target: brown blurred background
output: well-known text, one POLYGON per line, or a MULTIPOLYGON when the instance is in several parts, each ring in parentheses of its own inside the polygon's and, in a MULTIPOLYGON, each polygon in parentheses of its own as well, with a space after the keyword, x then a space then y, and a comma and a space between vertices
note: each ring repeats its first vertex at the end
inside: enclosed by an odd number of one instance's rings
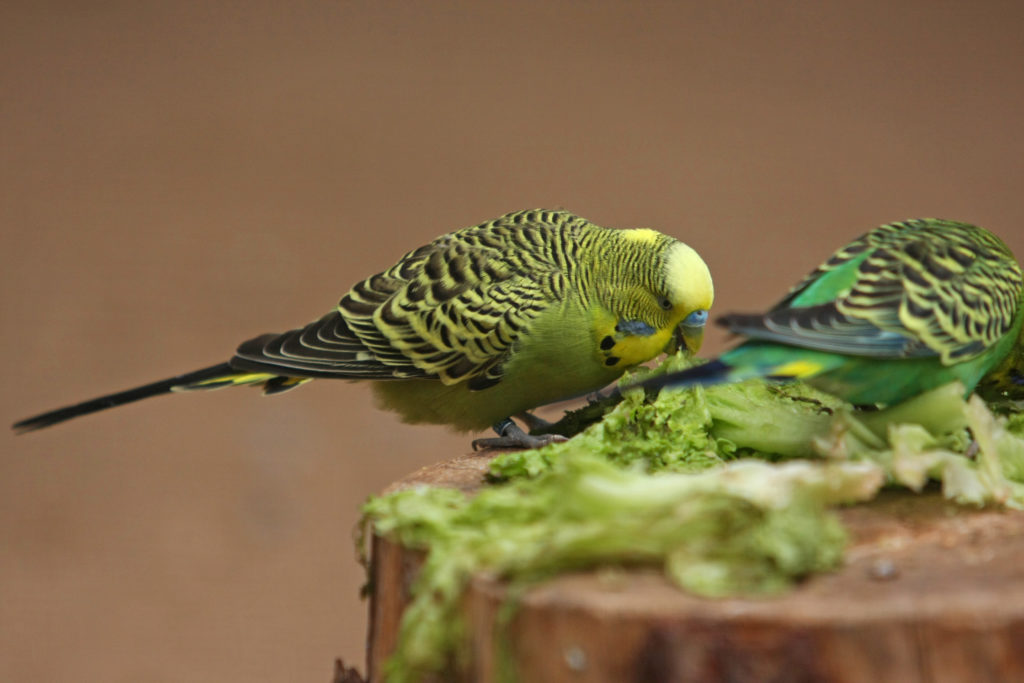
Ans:
MULTIPOLYGON (((328 310, 351 283, 441 233, 523 208, 564 207, 608 226, 652 226, 689 242, 705 256, 717 281, 716 312, 765 307, 836 246, 881 222, 926 214, 977 222, 1001 234, 1024 257, 1024 135, 1024 7, 1015 2, 680 2, 358 3, 354 2, 4 2, 0 8, 0 170, 4 386, 1 415, 7 420, 221 361, 245 338, 302 324, 328 310)), ((248 389, 155 399, 24 436, 0 436, 0 679, 7 681, 327 681, 335 655, 361 665, 366 613, 350 537, 361 500, 404 472, 467 450, 469 437, 404 424, 373 407, 367 387, 324 381, 272 400, 248 389)), ((713 355, 726 341, 714 332, 704 349, 713 355)))

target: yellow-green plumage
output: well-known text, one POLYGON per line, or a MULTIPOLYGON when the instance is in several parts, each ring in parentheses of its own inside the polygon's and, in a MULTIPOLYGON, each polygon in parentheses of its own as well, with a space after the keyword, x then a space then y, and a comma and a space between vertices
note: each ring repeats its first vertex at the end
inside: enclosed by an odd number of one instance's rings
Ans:
POLYGON ((594 391, 619 377, 626 368, 649 360, 682 341, 696 351, 714 294, 708 269, 696 252, 681 242, 649 229, 617 230, 602 228, 564 211, 523 211, 443 236, 405 255, 394 266, 355 285, 333 311, 307 326, 281 334, 268 334, 243 343, 228 363, 31 418, 14 425, 19 429, 32 429, 158 393, 262 382, 270 394, 318 377, 371 381, 379 403, 409 422, 444 423, 460 430, 478 430, 545 403, 594 391))

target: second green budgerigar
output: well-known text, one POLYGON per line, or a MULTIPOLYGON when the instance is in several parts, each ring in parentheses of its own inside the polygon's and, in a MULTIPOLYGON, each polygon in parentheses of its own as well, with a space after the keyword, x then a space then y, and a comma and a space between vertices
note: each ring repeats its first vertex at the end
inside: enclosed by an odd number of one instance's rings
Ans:
POLYGON ((756 377, 803 380, 857 405, 892 404, 958 379, 969 393, 977 389, 986 399, 1024 398, 1024 280, 1021 268, 1008 247, 997 236, 977 226, 947 220, 919 219, 882 225, 841 248, 793 288, 778 304, 763 314, 731 314, 717 321, 748 340, 706 365, 650 379, 641 385, 650 388, 726 382, 756 377))
POLYGON ((494 426, 500 438, 479 441, 478 445, 536 445, 544 440, 529 437, 508 418, 547 403, 592 392, 615 380, 627 369, 684 344, 692 351, 698 350, 714 292, 709 270, 697 252, 682 242, 650 229, 607 230, 565 211, 521 211, 442 236, 402 257, 394 266, 355 285, 327 315, 305 326, 282 334, 268 334, 243 342, 228 362, 18 421, 13 428, 26 432, 79 416, 167 392, 261 383, 266 393, 277 393, 312 379, 327 378, 371 381, 381 406, 398 412, 407 422, 445 424, 466 432, 494 426))

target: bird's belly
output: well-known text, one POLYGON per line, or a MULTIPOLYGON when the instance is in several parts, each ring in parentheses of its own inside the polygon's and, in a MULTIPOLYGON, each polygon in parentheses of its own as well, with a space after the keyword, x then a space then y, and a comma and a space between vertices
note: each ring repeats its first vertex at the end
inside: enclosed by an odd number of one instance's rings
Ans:
POLYGON ((873 404, 894 405, 918 394, 957 380, 963 383, 968 394, 973 390, 983 371, 976 365, 966 363, 955 366, 944 366, 935 358, 915 359, 883 360, 871 359, 859 362, 849 362, 828 372, 806 379, 812 386, 838 396, 855 405, 868 405, 873 404))
POLYGON ((447 425, 458 431, 481 431, 508 417, 550 403, 583 395, 599 389, 617 378, 614 374, 581 381, 577 377, 564 375, 564 370, 552 368, 550 374, 563 373, 559 382, 541 376, 527 375, 507 376, 496 385, 479 391, 469 390, 465 383, 446 385, 438 380, 375 381, 373 388, 379 407, 399 413, 404 422, 415 424, 422 423, 447 425))
POLYGON ((584 395, 597 390, 617 379, 627 367, 607 367, 596 350, 596 342, 591 332, 578 332, 580 327, 567 324, 564 316, 548 324, 547 319, 538 322, 505 364, 501 381, 485 389, 474 391, 469 389, 464 382, 448 386, 437 380, 399 380, 374 382, 374 388, 378 403, 382 408, 399 412, 404 422, 445 424, 461 431, 475 431, 485 429, 506 417, 556 401, 584 395))

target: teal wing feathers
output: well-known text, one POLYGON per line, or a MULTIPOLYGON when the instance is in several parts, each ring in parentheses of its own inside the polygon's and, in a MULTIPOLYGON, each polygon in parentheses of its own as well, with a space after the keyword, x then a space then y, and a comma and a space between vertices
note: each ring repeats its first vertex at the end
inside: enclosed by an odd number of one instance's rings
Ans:
POLYGON ((1024 285, 1020 268, 1003 242, 987 231, 968 224, 936 219, 919 219, 883 225, 842 248, 795 287, 782 301, 763 315, 725 315, 719 323, 749 338, 833 353, 880 358, 908 358, 936 356, 946 365, 969 360, 983 354, 1014 326, 1024 285))

